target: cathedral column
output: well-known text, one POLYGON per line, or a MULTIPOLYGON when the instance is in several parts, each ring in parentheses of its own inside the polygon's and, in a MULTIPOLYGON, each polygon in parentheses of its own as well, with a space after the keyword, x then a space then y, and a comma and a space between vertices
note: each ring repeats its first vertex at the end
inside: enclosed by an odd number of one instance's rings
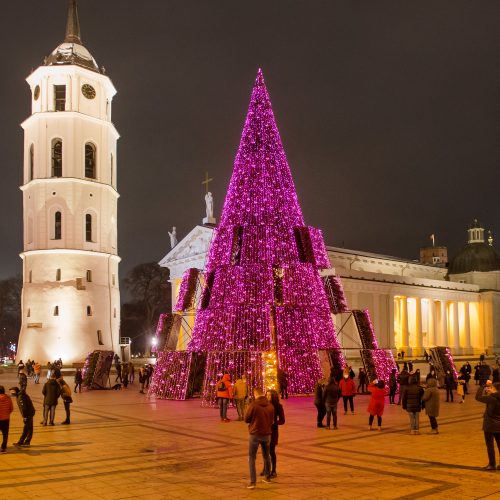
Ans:
POLYGON ((449 304, 452 308, 452 346, 456 353, 460 352, 460 348, 459 325, 459 321, 458 302, 454 301, 449 304))
POLYGON ((464 336, 465 348, 467 352, 470 352, 472 348, 471 343, 470 319, 469 305, 469 301, 465 301, 464 304, 464 336))
POLYGON ((440 317, 439 340, 439 344, 442 346, 448 346, 447 323, 448 323, 447 318, 447 305, 445 300, 440 300, 440 317))
POLYGON ((380 338, 380 315, 379 310, 380 312, 379 294, 374 292, 373 297, 373 310, 371 316, 372 316, 372 320, 377 338, 380 338))
POLYGON ((416 302, 415 319, 415 346, 416 350, 415 354, 420 355, 422 351, 423 343, 422 320, 422 310, 421 303, 422 299, 419 297, 414 298, 416 302))
POLYGON ((407 355, 410 355, 409 348, 409 335, 408 316, 408 312, 407 297, 401 297, 401 307, 400 311, 401 315, 400 314, 401 320, 401 344, 400 349, 404 350, 407 355))
POLYGON ((387 348, 393 349, 395 346, 395 330, 394 326, 396 325, 394 320, 396 315, 395 307, 396 307, 394 296, 390 295, 388 297, 388 307, 389 311, 388 316, 388 324, 387 326, 388 330, 387 335, 388 333, 387 343, 385 344, 387 348))
POLYGON ((436 304, 434 300, 430 297, 429 302, 428 328, 427 343, 429 348, 433 346, 436 345, 436 339, 437 321, 436 304))

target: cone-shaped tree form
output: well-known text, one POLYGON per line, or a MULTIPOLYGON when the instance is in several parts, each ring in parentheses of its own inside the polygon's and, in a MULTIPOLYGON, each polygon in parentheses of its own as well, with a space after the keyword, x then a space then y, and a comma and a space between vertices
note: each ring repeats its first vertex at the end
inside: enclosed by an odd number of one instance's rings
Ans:
POLYGON ((276 365, 288 375, 290 393, 304 393, 313 391, 315 382, 322 376, 319 357, 319 350, 339 349, 324 288, 318 269, 330 266, 320 230, 305 226, 292 178, 276 124, 263 76, 259 69, 254 87, 221 219, 210 248, 205 272, 206 282, 188 350, 208 353, 204 387, 204 396, 210 398, 219 373, 223 370, 233 371, 234 375, 246 373, 251 386, 271 386, 275 383, 276 365))
POLYGON ((240 225, 286 225, 290 227, 303 226, 304 222, 293 181, 274 116, 262 72, 259 68, 252 94, 250 104, 234 166, 233 172, 222 214, 220 227, 240 225))

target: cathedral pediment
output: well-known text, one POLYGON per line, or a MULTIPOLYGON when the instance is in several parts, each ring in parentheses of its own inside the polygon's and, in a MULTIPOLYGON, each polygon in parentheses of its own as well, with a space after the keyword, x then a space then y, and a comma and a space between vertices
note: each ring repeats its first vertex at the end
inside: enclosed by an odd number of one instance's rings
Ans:
POLYGON ((182 262, 189 260, 200 260, 204 261, 209 248, 213 233, 213 228, 202 226, 196 226, 172 249, 169 251, 159 263, 159 266, 171 268, 182 262))

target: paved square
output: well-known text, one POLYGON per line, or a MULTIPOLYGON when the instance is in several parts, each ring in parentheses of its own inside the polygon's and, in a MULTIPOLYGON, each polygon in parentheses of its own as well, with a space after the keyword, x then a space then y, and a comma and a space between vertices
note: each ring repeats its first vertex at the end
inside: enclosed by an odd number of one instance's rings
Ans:
MULTIPOLYGON (((58 404, 55 427, 40 427, 42 383, 37 387, 30 379, 28 389, 36 405, 35 430, 31 448, 19 450, 10 445, 20 436, 22 425, 17 406, 12 417, 8 452, 0 457, 0 499, 87 499, 91 498, 114 499, 238 498, 355 499, 435 498, 472 499, 500 498, 500 471, 491 473, 478 471, 487 461, 481 428, 484 405, 475 402, 472 394, 463 404, 441 404, 440 435, 429 435, 428 418, 422 415, 421 436, 410 436, 407 413, 397 406, 386 406, 382 432, 368 431, 366 408, 369 396, 356 396, 356 415, 339 415, 339 431, 329 431, 315 428, 315 410, 310 397, 292 398, 284 402, 286 422, 280 429, 280 443, 278 447, 278 478, 269 485, 258 482, 256 490, 248 491, 247 426, 241 422, 220 423, 217 410, 201 408, 198 400, 179 402, 156 400, 138 392, 137 383, 122 391, 93 391, 75 395, 70 426, 58 425, 64 418, 63 405, 58 404)), ((0 383, 7 389, 16 383, 14 373, 0 374, 0 383)), ((235 410, 230 408, 229 418, 235 417, 235 410)), ((263 464, 259 456, 257 466, 263 464)))

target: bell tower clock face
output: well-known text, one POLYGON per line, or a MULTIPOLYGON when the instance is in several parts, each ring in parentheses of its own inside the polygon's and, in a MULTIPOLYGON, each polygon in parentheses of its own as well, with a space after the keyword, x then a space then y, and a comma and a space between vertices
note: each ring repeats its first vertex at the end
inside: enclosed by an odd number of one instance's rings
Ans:
POLYGON ((84 84, 81 89, 83 95, 88 99, 94 99, 96 95, 96 92, 93 86, 88 84, 84 84))

